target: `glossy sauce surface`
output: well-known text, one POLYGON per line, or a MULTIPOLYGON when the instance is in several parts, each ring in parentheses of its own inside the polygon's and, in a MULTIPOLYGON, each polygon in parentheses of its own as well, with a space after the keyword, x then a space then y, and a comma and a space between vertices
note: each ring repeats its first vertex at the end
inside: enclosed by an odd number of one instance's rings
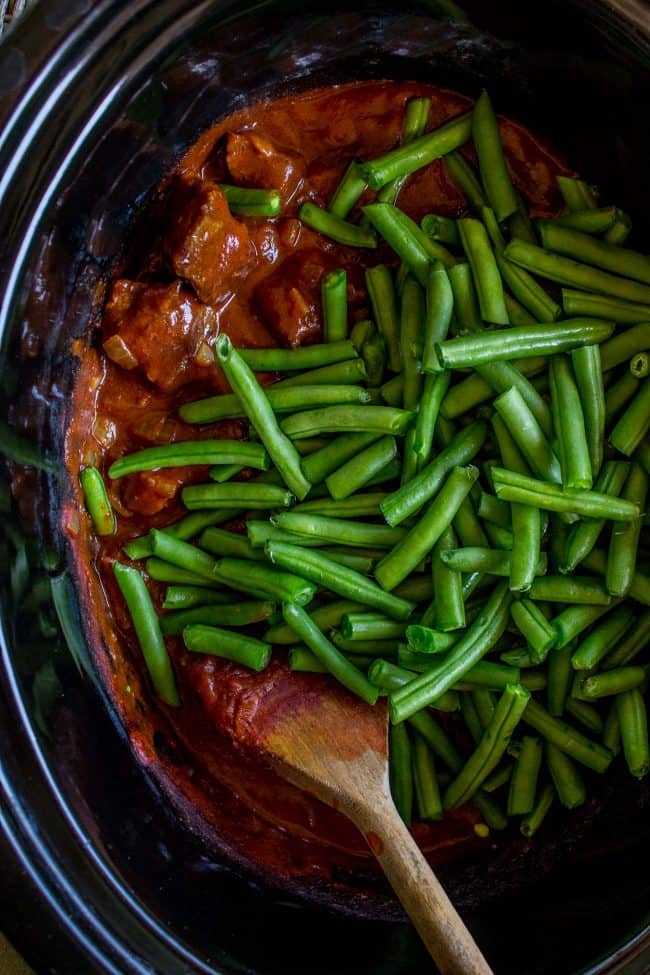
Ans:
MULTIPOLYGON (((93 462, 105 473, 113 460, 141 447, 195 438, 244 436, 244 423, 232 421, 196 428, 183 423, 176 414, 179 404, 228 388, 212 360, 212 347, 221 330, 239 347, 293 346, 321 340, 320 283, 324 273, 339 266, 348 269, 350 320, 367 317, 369 310, 364 284, 364 267, 397 261, 387 246, 366 252, 337 245, 300 224, 296 213, 306 199, 325 207, 351 158, 370 159, 398 145, 406 100, 422 94, 431 97, 429 130, 470 107, 466 96, 416 83, 371 82, 321 90, 253 106, 217 124, 193 146, 135 229, 121 273, 109 287, 99 336, 78 348, 79 364, 72 423, 67 436, 67 465, 74 484, 80 467, 93 462), (231 217, 218 182, 280 190, 282 215, 274 220, 231 217)), ((99 666, 140 760, 152 770, 189 823, 202 832, 206 823, 237 856, 285 876, 335 878, 371 856, 364 841, 341 815, 278 778, 254 753, 254 715, 265 695, 276 695, 287 707, 330 679, 319 675, 289 673, 281 650, 264 673, 256 674, 223 660, 189 655, 178 638, 167 638, 183 700, 182 708, 174 712, 152 701, 128 616, 113 579, 113 560, 128 561, 121 549, 127 540, 182 517, 181 486, 206 479, 205 467, 141 472, 107 484, 118 516, 117 534, 100 540, 92 535, 78 490, 66 508, 66 528, 72 542, 99 666)), ((554 176, 571 173, 544 144, 520 126, 502 119, 501 131, 513 180, 534 218, 552 216, 561 207, 554 176)), ((399 197, 399 206, 419 221, 427 212, 458 217, 468 209, 440 159, 413 175, 399 197)), ((476 810, 467 806, 439 823, 415 823, 414 834, 434 863, 473 850, 481 841, 475 835, 476 810)), ((151 591, 159 608, 165 587, 151 581, 151 591)))

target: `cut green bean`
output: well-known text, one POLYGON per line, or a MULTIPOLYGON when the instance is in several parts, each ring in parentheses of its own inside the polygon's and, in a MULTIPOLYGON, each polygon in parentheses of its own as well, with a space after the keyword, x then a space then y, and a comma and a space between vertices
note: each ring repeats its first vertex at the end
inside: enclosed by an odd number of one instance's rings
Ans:
POLYGON ((292 508, 293 513, 308 513, 343 518, 353 518, 379 516, 381 512, 380 505, 388 495, 383 492, 369 492, 353 495, 352 497, 337 501, 333 499, 321 498, 305 502, 292 508))
MULTIPOLYGON (((572 573, 594 547, 605 524, 605 519, 592 519, 578 522, 573 526, 567 539, 562 563, 559 569, 564 573, 572 573)), ((596 482, 595 489, 599 493, 618 497, 628 475, 629 465, 623 462, 615 461, 607 461, 603 467, 596 482)))
POLYGON ((389 728, 389 765, 391 793, 398 813, 407 826, 411 825, 413 801, 413 778, 410 740, 407 727, 403 725, 389 728))
POLYGON ((470 164, 463 155, 456 151, 445 153, 444 162, 454 183, 465 196, 468 202, 477 210, 487 205, 487 199, 484 194, 482 186, 470 164))
POLYGON ((347 292, 347 272, 343 269, 337 269, 324 275, 321 286, 323 314, 323 337, 325 342, 335 342, 347 340, 348 331, 347 292))
POLYGON ((348 640, 338 630, 331 630, 329 636, 332 643, 345 654, 359 654, 374 658, 396 658, 398 643, 396 639, 370 639, 348 640))
POLYGON ((638 687, 644 682, 646 675, 644 668, 637 666, 628 666, 611 669, 606 672, 586 677, 580 684, 581 695, 588 700, 594 700, 623 693, 638 687))
POLYGON ((407 627, 406 636, 410 646, 417 652, 432 654, 446 653, 458 641, 458 635, 452 633, 442 632, 426 626, 418 624, 412 624, 407 627))
POLYGON ((505 160, 498 124, 488 93, 484 90, 474 106, 472 117, 472 134, 477 154, 482 182, 485 188, 489 202, 499 221, 503 221, 518 209, 518 201, 505 160))
POLYGON ((635 617, 635 626, 628 632, 623 634, 623 638, 614 648, 610 650, 601 665, 605 670, 628 664, 650 643, 650 610, 646 610, 639 618, 635 617))
POLYGON ((190 651, 224 658, 247 667, 257 672, 264 670, 270 661, 271 651, 270 645, 255 638, 236 633, 232 631, 212 626, 193 624, 184 629, 183 638, 186 648, 190 651))
POLYGON ((346 640, 386 640, 403 639, 408 624, 395 621, 380 614, 367 612, 357 612, 355 613, 347 613, 342 617, 340 629, 343 636, 346 640))
POLYGON ((532 727, 548 741, 575 760, 601 774, 605 772, 611 763, 613 756, 611 752, 598 743, 594 742, 562 720, 552 716, 535 700, 531 699, 528 703, 522 719, 532 727))
MULTIPOLYGON (((623 596, 629 592, 634 575, 641 531, 641 518, 625 523, 617 523, 613 525, 608 553, 605 583, 607 591, 615 596, 623 596)), ((648 476, 639 464, 633 462, 620 497, 639 505, 640 510, 644 512, 648 493, 648 476)))
MULTIPOLYGON (((287 378, 283 378, 281 382, 266 388, 267 394, 274 388, 286 389, 296 386, 309 386, 324 385, 328 386, 355 385, 367 379, 365 364, 361 358, 357 357, 336 361, 319 367, 309 368, 303 372, 296 372, 287 378)), ((309 351, 310 347, 294 351, 309 351)))
POLYGON ((288 438, 280 429, 263 389, 259 385, 250 367, 235 349, 227 336, 223 334, 218 337, 216 344, 216 359, 223 369, 234 391, 239 397, 246 410, 248 416, 289 490, 299 498, 304 498, 311 486, 302 471, 300 457, 288 438))
POLYGON ((551 358, 550 365, 550 381, 556 432, 559 443, 559 453, 562 471, 561 483, 571 489, 591 488, 593 481, 591 462, 581 401, 571 366, 567 356, 558 355, 551 358))
POLYGON ((426 286, 431 259, 419 236, 413 231, 420 231, 416 224, 412 226, 405 214, 390 204, 376 203, 364 207, 363 212, 381 236, 404 263, 422 286, 426 286))
POLYGON ((556 795, 555 790, 552 784, 547 784, 542 789, 532 810, 527 816, 523 818, 520 824, 520 832, 527 838, 531 838, 541 826, 552 805, 556 795))
POLYGON ((434 240, 439 241, 447 245, 460 247, 460 238, 456 220, 445 216, 441 216, 433 214, 428 214, 421 220, 421 228, 426 233, 434 240))
POLYGON ((538 224, 543 246, 547 250, 570 257, 585 263, 646 284, 650 284, 650 259, 646 255, 608 242, 575 229, 562 226, 556 222, 540 220, 538 224))
POLYGON ((419 407, 422 390, 422 359, 424 343, 424 293, 416 281, 409 275, 404 284, 401 297, 401 329, 400 338, 402 373, 404 378, 403 403, 405 409, 413 411, 419 407))
POLYGON ((511 607, 511 613, 513 621, 524 637, 539 662, 543 661, 556 642, 557 634, 555 629, 547 620, 536 604, 529 599, 524 598, 514 602, 511 607))
POLYGON ((161 630, 164 635, 170 635, 181 634, 187 626, 197 624, 230 628, 244 626, 260 622, 268 618, 276 608, 272 602, 251 601, 216 605, 199 606, 179 611, 163 617, 160 622, 161 630))
POLYGON ((326 434, 338 434, 349 432, 375 433, 400 436, 404 435, 413 417, 410 411, 384 406, 333 406, 296 413, 283 420, 280 426, 283 433, 292 438, 299 439, 326 434))
MULTIPOLYGON (((315 625, 323 632, 328 631, 339 626, 344 615, 349 612, 365 612, 365 604, 349 600, 338 600, 312 610, 309 614, 315 625)), ((265 639, 272 644, 289 645, 298 641, 298 635, 285 623, 279 623, 269 629, 265 635, 265 639)))
POLYGON ((540 247, 514 238, 507 246, 504 253, 506 259, 531 272, 561 284, 638 303, 650 304, 650 286, 627 278, 621 277, 561 255, 549 252, 540 247))
POLYGON ((113 569, 116 580, 126 603, 141 650, 152 682, 158 694, 169 705, 175 707, 181 705, 170 658, 166 649, 156 614, 143 577, 136 569, 114 562, 113 569))
POLYGON ((470 264, 478 298, 481 315, 484 320, 490 323, 508 325, 509 319, 505 302, 501 277, 486 229, 479 220, 468 218, 458 219, 458 226, 464 251, 470 264))
POLYGON ((433 756, 431 751, 421 736, 417 734, 412 738, 412 755, 413 777, 419 818, 423 820, 440 820, 443 816, 443 809, 433 756))
POLYGON ((388 351, 388 364, 390 369, 395 372, 399 372, 401 368, 401 360, 397 306, 397 301, 392 276, 388 268, 382 264, 366 270, 365 279, 373 313, 373 317, 384 340, 388 351))
POLYGON ((521 748, 515 764, 511 779, 508 800, 508 815, 528 815, 533 811, 537 792, 537 787, 543 754, 543 747, 541 739, 533 736, 523 735, 521 748))
POLYGON ((615 755, 619 754, 621 750, 621 730, 618 715, 618 698, 615 698, 611 705, 602 733, 602 743, 606 747, 615 755))
POLYGON ((602 466, 604 447, 605 421, 605 398, 599 346, 593 345, 574 350, 571 355, 574 373, 581 405, 590 463, 593 476, 597 476, 602 466))
POLYGON ((628 214, 621 210, 617 209, 616 213, 616 217, 613 224, 604 234, 604 240, 611 244, 621 245, 625 243, 632 229, 632 223, 628 214))
POLYGON ((183 489, 181 493, 183 504, 190 510, 204 510, 209 508, 228 509, 266 510, 274 508, 290 506, 294 499, 293 493, 281 486, 248 482, 220 484, 213 483, 207 484, 191 485, 183 489))
POLYGON ((351 546, 383 548, 389 548, 406 535, 406 530, 399 528, 395 529, 385 525, 378 525, 320 516, 289 512, 276 514, 272 520, 278 527, 296 535, 319 539, 323 542, 351 546))
POLYGON ((379 333, 374 334, 365 341, 362 348, 362 354, 366 369, 368 383, 372 387, 377 387, 381 385, 385 373, 387 353, 385 340, 379 333))
POLYGON ((561 483, 562 478, 560 464, 536 419, 516 387, 512 387, 494 400, 494 406, 504 421, 512 437, 533 470, 538 476, 557 484, 561 483))
MULTIPOLYGON (((452 290, 454 311, 461 330, 473 332, 482 329, 482 322, 478 296, 474 283, 471 266, 468 262, 462 261, 447 270, 448 278, 452 290)), ((438 367, 435 352, 435 344, 430 347, 427 365, 428 371, 435 371, 438 367)), ((446 334, 439 339, 434 339, 434 343, 444 340, 446 334)))
POLYGON ((633 776, 640 779, 646 776, 650 768, 650 751, 648 739, 648 727, 646 707, 642 694, 637 688, 622 694, 617 698, 617 712, 620 726, 623 751, 629 770, 633 776))
POLYGON ((599 235, 603 233, 611 227, 617 217, 617 207, 597 207, 590 209, 576 209, 559 217, 555 221, 560 227, 566 227, 586 233, 599 235))
POLYGON ((597 199, 598 195, 593 188, 583 181, 578 179, 562 176, 557 176, 556 180, 565 202, 570 211, 578 211, 595 209, 598 204, 597 199))
POLYGON ((477 747, 459 774, 446 790, 443 801, 445 810, 455 809, 473 796, 484 780, 499 762, 506 750, 512 734, 520 720, 530 698, 530 693, 520 685, 513 684, 507 686, 498 702, 494 716, 477 747))
POLYGON ((562 751, 552 743, 547 742, 546 749, 546 763, 559 800, 567 808, 572 809, 582 805, 586 800, 586 790, 583 780, 571 759, 562 751))
POLYGON ((198 586, 186 585, 170 585, 166 591, 164 600, 161 608, 168 610, 187 610, 198 606, 219 605, 234 601, 234 594, 228 592, 216 591, 203 585, 198 586))
POLYGON ((483 734, 483 730, 477 710, 471 694, 466 693, 461 696, 460 706, 461 714, 469 734, 475 745, 479 744, 483 734))
MULTIPOLYGON (((294 349, 268 348, 248 349, 243 348, 234 350, 250 369, 259 372, 291 372, 314 369, 354 359, 357 354, 352 341, 347 340, 339 342, 318 344, 294 349)), ((305 382, 311 382, 311 377, 307 376, 305 382)), ((234 393, 241 395, 237 388, 234 393)))
POLYGON ((472 123, 472 116, 469 111, 446 122, 437 129, 391 151, 385 155, 362 165, 361 174, 371 188, 379 189, 392 180, 411 173, 427 165, 436 159, 446 155, 467 142, 471 135, 472 123))
POLYGON ((280 191, 273 189, 249 188, 226 184, 219 184, 228 204, 230 211, 235 214, 245 216, 274 217, 280 215, 281 205, 280 191))
MULTIPOLYGON (((463 573, 480 572, 500 576, 509 576, 511 572, 512 558, 512 553, 507 551, 478 547, 466 547, 454 549, 448 549, 441 552, 442 561, 451 568, 463 573)), ((543 576, 546 570, 546 554, 537 551, 537 559, 534 565, 534 574, 543 576)))
POLYGON ((358 162, 354 159, 348 166, 329 203, 328 208, 329 212, 340 219, 345 220, 363 193, 366 188, 366 182, 361 174, 358 162))
POLYGON ((102 475, 96 467, 85 467, 80 474, 80 480, 86 506, 96 532, 100 537, 114 534, 116 530, 116 520, 102 475))
POLYGON ((642 383, 639 390, 630 404, 617 422, 609 437, 610 443, 623 454, 630 456, 642 441, 650 429, 650 379, 645 379, 642 383))
POLYGON ((436 261, 429 270, 426 288, 426 311, 423 346, 422 367, 425 372, 436 371, 435 343, 442 341, 446 338, 454 309, 455 297, 451 282, 452 267, 449 271, 441 264, 436 261))
POLYGON ((448 527, 442 534, 433 550, 432 563, 432 568, 435 598, 435 614, 434 623, 436 628, 445 632, 461 629, 466 626, 466 617, 462 586, 462 579, 461 572, 445 562, 442 557, 448 546, 456 545, 456 537, 452 528, 448 527))
POLYGON ((566 702, 566 711, 589 731, 597 735, 601 735, 604 724, 596 708, 582 700, 569 696, 566 702))
POLYGON ((303 472, 313 486, 322 483, 328 475, 332 473, 378 439, 379 434, 357 433, 352 433, 341 435, 307 457, 302 462, 303 472))
MULTIPOLYGON (((401 146, 406 145, 424 134, 428 119, 431 102, 429 98, 423 97, 409 99, 406 105, 401 140, 401 146)), ((381 189, 378 195, 378 201, 383 202, 394 203, 401 190, 407 181, 409 174, 405 173, 385 184, 381 189)))
POLYGON ((512 521, 511 514, 511 506, 506 502, 501 501, 494 496, 482 490, 481 489, 477 513, 478 517, 483 520, 486 520, 505 528, 511 528, 512 521))
POLYGON ((283 614, 286 623, 310 649, 327 668, 328 672, 352 692, 371 705, 375 704, 379 695, 379 689, 368 680, 325 636, 304 609, 291 603, 284 603, 283 614))
POLYGON ((436 497, 425 513, 408 533, 379 563, 375 569, 375 576, 384 589, 390 590, 406 578, 431 550, 451 522, 462 501, 467 495, 478 476, 478 468, 470 466, 464 468, 458 467, 454 468, 436 497))
POLYGON ((650 355, 645 352, 639 352, 630 359, 629 368, 630 372, 635 378, 640 379, 646 378, 650 372, 650 355))
POLYGON ((552 716, 561 717, 564 712, 568 697, 573 674, 571 662, 575 647, 570 644, 561 648, 552 648, 547 658, 548 664, 547 702, 549 712, 552 716))
POLYGON ((530 597, 535 600, 548 602, 607 606, 611 604, 611 598, 600 580, 596 580, 587 576, 574 576, 550 575, 534 580, 530 593, 530 597))
POLYGON ((454 467, 466 464, 473 458, 484 443, 487 432, 486 424, 479 421, 466 426, 443 451, 405 486, 387 496, 381 505, 381 510, 388 524, 394 527, 416 512, 437 493, 445 478, 454 467))
POLYGON ((413 447, 417 457, 418 471, 423 468, 430 458, 433 442, 433 435, 441 404, 448 390, 450 379, 450 372, 425 376, 422 395, 416 419, 413 438, 413 447))
POLYGON ((536 319, 519 301, 507 293, 504 296, 510 322, 512 326, 526 326, 535 324, 536 319))
POLYGON ((624 300, 581 291, 562 288, 562 298, 564 311, 567 316, 584 316, 596 318, 601 318, 621 324, 634 325, 641 322, 650 321, 650 303, 644 304, 629 302, 624 300))
POLYGON ((397 445, 394 437, 384 436, 349 460, 326 478, 326 485, 333 499, 342 500, 353 494, 361 488, 376 475, 380 473, 397 455, 397 445))
MULTIPOLYGON (((312 385, 303 384, 286 386, 284 381, 265 388, 264 392, 273 411, 277 413, 294 412, 301 409, 349 403, 368 403, 371 398, 368 391, 359 386, 348 384, 339 385, 320 383, 312 385)), ((185 404, 178 412, 182 419, 189 423, 212 423, 226 419, 246 416, 246 411, 238 396, 234 394, 225 394, 185 404)), ((268 469, 268 456, 260 445, 254 444, 255 450, 262 451, 268 469)), ((242 461, 241 466, 262 466, 242 461)))
POLYGON ((601 366, 604 373, 618 365, 627 361, 635 354, 650 348, 650 321, 633 326, 616 334, 602 345, 601 352, 601 366))
POLYGON ((263 560, 262 554, 254 550, 248 539, 244 536, 217 528, 212 527, 205 530, 200 536, 197 542, 198 546, 213 555, 224 556, 232 556, 238 558, 246 558, 256 560, 263 560))
POLYGON ((262 445, 245 441, 219 440, 197 440, 199 441, 179 442, 163 446, 147 448, 119 459, 112 464, 108 473, 111 480, 136 472, 164 468, 195 465, 232 464, 239 463, 262 470, 267 470, 269 465, 269 456, 262 445))
POLYGON ((310 202, 304 202, 300 208, 298 216, 301 221, 312 229, 326 237, 346 246, 367 249, 374 249, 377 245, 377 240, 375 235, 372 231, 348 222, 334 214, 323 209, 310 202))
POLYGON ((492 362, 479 365, 474 373, 453 387, 443 401, 442 412, 445 417, 452 419, 493 398, 494 393, 502 393, 515 386, 524 399, 546 436, 550 436, 552 431, 551 415, 547 404, 532 384, 526 377, 546 368, 546 357, 532 357, 514 362, 492 362))
POLYGON ((630 521, 639 517, 640 511, 637 503, 588 490, 580 491, 561 487, 501 468, 496 467, 491 470, 496 496, 507 501, 528 504, 550 511, 574 513, 583 517, 600 518, 616 521, 630 521))
MULTIPOLYGON (((146 559, 145 568, 146 574, 155 581, 178 585, 203 586, 210 585, 210 580, 204 576, 172 564, 159 558, 150 557, 146 559)), ((213 579, 212 584, 216 586, 217 582, 213 579)))
POLYGON ((303 577, 323 586, 348 599, 354 599, 383 612, 394 619, 403 620, 409 617, 415 605, 411 602, 384 591, 374 583, 357 572, 338 565, 314 550, 304 549, 289 544, 269 542, 264 549, 271 562, 280 566, 300 573, 303 577))

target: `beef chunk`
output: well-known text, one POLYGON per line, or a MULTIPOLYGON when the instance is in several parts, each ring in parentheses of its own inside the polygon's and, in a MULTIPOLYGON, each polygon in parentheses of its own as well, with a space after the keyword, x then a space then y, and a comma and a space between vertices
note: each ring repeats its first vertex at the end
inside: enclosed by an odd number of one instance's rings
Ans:
POLYGON ((305 162, 301 156, 280 151, 271 141, 255 132, 235 133, 228 134, 227 147, 227 165, 233 179, 238 185, 278 190, 285 205, 301 187, 305 171, 305 162))

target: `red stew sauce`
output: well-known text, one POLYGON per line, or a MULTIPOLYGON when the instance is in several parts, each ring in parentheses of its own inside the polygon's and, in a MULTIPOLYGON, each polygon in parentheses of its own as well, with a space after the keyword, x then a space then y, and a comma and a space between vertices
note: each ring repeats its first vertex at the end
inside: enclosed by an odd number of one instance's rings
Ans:
MULTIPOLYGON (((321 276, 337 267, 346 267, 351 321, 369 316, 363 269, 383 261, 395 265, 395 255, 384 245, 370 252, 338 245, 302 225, 296 215, 304 200, 326 206, 351 158, 371 159, 398 145, 406 100, 423 94, 431 98, 429 130, 469 108, 470 100, 461 94, 420 84, 383 81, 328 88, 254 105, 221 121, 198 140, 160 191, 138 229, 120 275, 108 285, 100 331, 75 349, 80 361, 65 455, 71 481, 76 487, 80 466, 93 463, 105 474, 112 461, 134 450, 184 439, 245 436, 245 424, 234 420, 196 428, 178 419, 179 404, 229 389, 212 356, 217 333, 226 332, 237 347, 294 346, 321 340, 321 276), (232 217, 218 182, 280 190, 282 215, 273 219, 232 217)), ((330 678, 290 672, 280 651, 261 675, 220 659, 189 655, 179 637, 167 639, 184 705, 177 711, 153 700, 130 621, 113 578, 113 561, 128 561, 122 550, 126 541, 184 516, 180 488, 205 478, 205 467, 142 472, 107 483, 117 516, 117 533, 107 538, 94 537, 77 487, 65 509, 65 526, 75 551, 81 592, 102 675, 140 761, 153 772, 188 825, 225 845, 235 856, 281 875, 328 880, 372 860, 369 848, 343 816, 280 779, 246 744, 255 710, 266 693, 278 694, 287 705, 330 678)), ((554 216, 561 207, 554 176, 571 173, 549 148, 521 126, 503 118, 501 131, 513 180, 534 218, 554 216)), ((412 175, 399 197, 399 206, 418 221, 428 212, 456 217, 467 212, 466 202, 439 160, 412 175)), ((413 833, 434 864, 467 853, 486 840, 476 837, 474 807, 463 807, 440 823, 415 823, 413 833)), ((165 587, 150 580, 150 591, 159 610, 165 587)), ((368 191, 359 204, 373 199, 368 191)))

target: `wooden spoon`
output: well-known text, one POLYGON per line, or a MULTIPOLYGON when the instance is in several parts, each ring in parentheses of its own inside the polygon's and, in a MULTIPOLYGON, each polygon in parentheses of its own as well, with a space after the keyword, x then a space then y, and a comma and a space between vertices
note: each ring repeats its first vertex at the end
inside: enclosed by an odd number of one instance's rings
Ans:
POLYGON ((318 688, 305 696, 285 699, 272 694, 259 702, 249 726, 253 730, 256 750, 262 750, 279 773, 293 784, 314 794, 321 800, 344 813, 361 831, 440 971, 444 975, 491 975, 490 968, 399 815, 391 798, 388 771, 387 715, 384 706, 370 707, 338 687, 318 688))

